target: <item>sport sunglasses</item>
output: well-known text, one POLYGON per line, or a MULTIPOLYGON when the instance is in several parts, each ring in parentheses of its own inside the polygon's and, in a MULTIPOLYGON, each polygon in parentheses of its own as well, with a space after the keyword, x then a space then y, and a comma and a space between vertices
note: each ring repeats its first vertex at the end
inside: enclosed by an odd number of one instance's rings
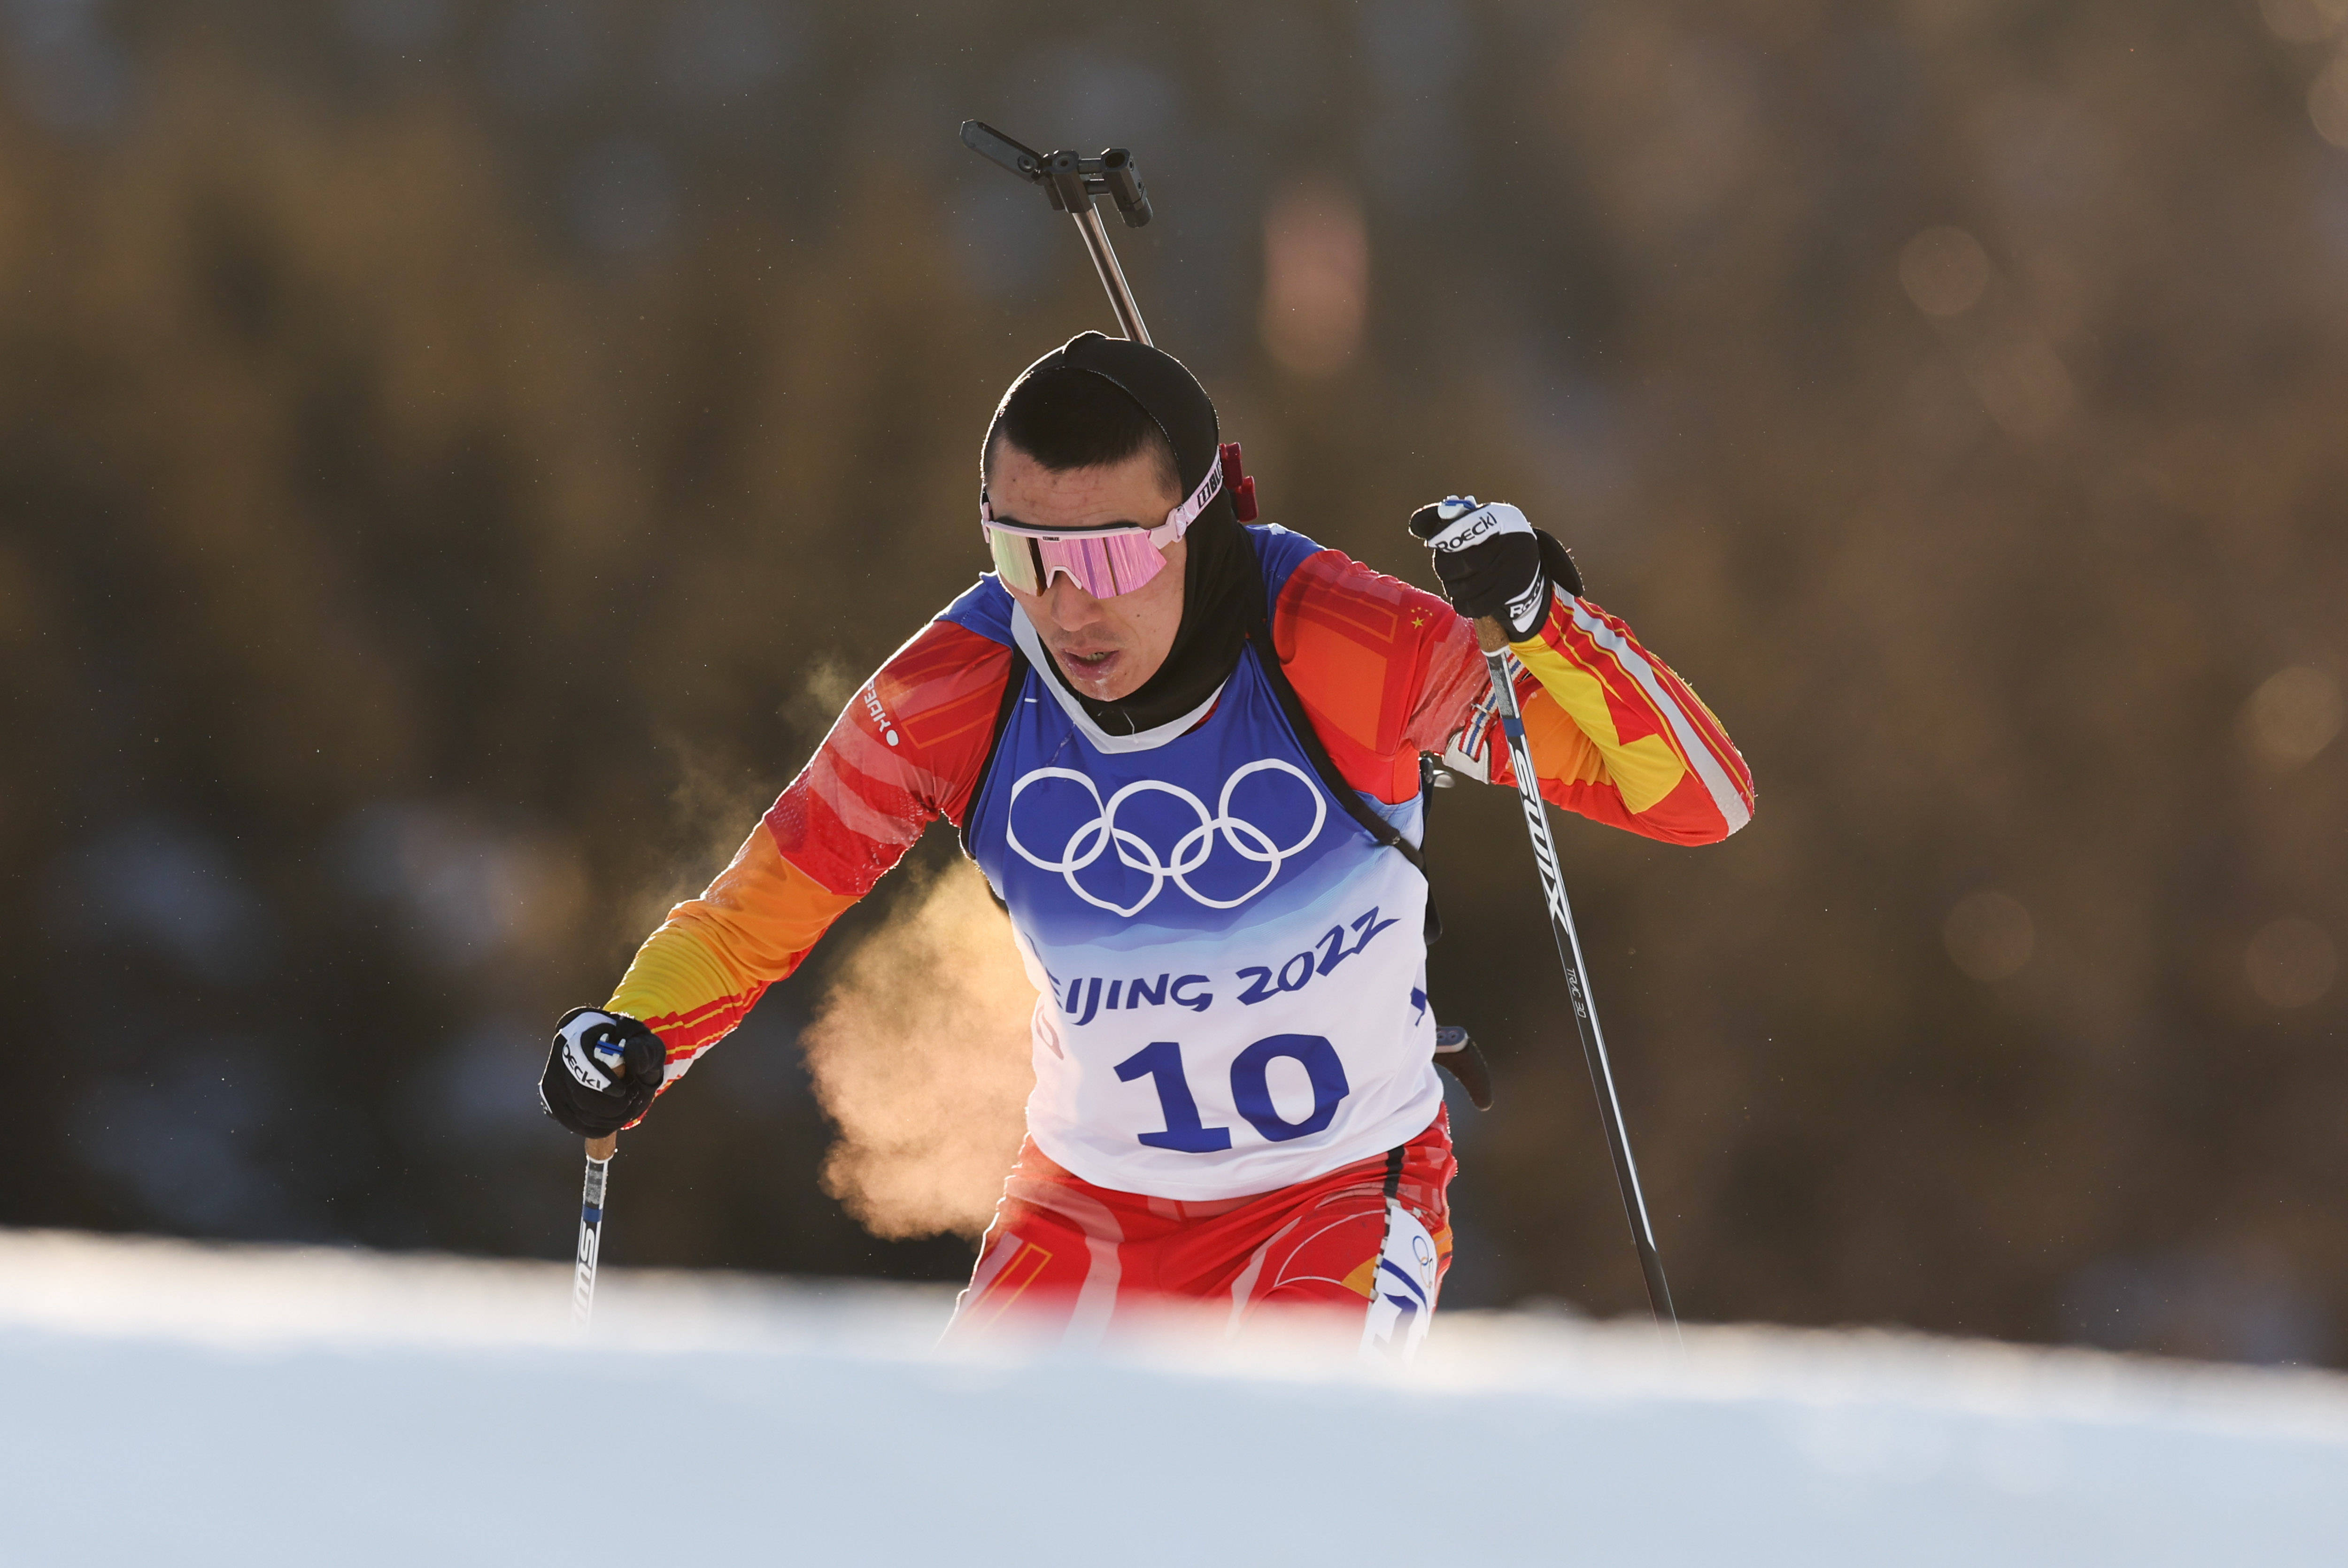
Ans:
MULTIPOLYGON (((1043 594, 1055 575, 1066 575, 1084 593, 1099 600, 1136 591, 1154 579, 1167 565, 1162 550, 1183 536, 1192 522, 1226 487, 1226 469, 1236 471, 1241 461, 1238 444, 1223 444, 1216 462, 1186 500, 1169 511, 1162 525, 1118 524, 1084 530, 1050 530, 994 518, 989 499, 982 493, 981 523, 998 578, 1006 587, 1029 594, 1043 594)), ((1252 501, 1252 479, 1234 480, 1234 500, 1252 501)))

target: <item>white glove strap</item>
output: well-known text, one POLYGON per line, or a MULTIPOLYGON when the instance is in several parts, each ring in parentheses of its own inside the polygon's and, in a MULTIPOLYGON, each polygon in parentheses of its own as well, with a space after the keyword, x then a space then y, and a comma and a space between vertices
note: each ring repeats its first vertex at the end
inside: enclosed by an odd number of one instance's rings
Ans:
POLYGON ((1519 597, 1509 601, 1506 607, 1505 620, 1511 641, 1521 641, 1533 635, 1547 620, 1551 595, 1546 571, 1537 569, 1533 580, 1519 597))
POLYGON ((1496 536, 1510 533, 1533 534, 1533 528, 1519 508, 1509 503, 1479 504, 1473 496, 1448 497, 1436 508, 1445 525, 1425 541, 1433 548, 1447 553, 1470 548, 1496 536))

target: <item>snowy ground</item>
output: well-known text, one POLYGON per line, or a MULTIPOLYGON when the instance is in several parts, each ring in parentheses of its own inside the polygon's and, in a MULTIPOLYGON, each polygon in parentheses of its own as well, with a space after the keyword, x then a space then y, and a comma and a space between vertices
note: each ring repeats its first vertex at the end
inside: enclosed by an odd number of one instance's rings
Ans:
POLYGON ((985 1565, 1219 1563, 1706 1564, 2336 1564, 2348 1560, 2348 1379, 2329 1374, 2219 1368, 1888 1335, 1692 1328, 1684 1357, 1663 1351, 1649 1327, 1465 1313, 1442 1321, 1407 1377, 1367 1371, 1307 1345, 1218 1350, 1174 1331, 1107 1352, 942 1359, 928 1348, 950 1296, 940 1292, 607 1272, 592 1344, 567 1330, 568 1267, 0 1232, 0 1561, 9 1564, 329 1565, 870 1563, 985 1565))

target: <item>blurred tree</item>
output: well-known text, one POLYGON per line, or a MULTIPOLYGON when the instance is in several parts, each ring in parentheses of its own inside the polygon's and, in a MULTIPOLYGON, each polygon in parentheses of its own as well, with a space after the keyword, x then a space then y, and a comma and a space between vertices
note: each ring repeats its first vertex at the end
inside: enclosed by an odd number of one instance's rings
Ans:
MULTIPOLYGON (((706 0, 124 4, 10 10, 0 30, 0 968, 33 1041, 0 1164, 0 1219, 557 1255, 567 1247, 571 1150, 529 1103, 543 1029, 564 1004, 600 998, 640 932, 730 851, 857 678, 973 575, 972 460, 991 401, 1028 357, 1104 314, 1075 246, 949 135, 971 113, 1047 144, 1136 144, 1162 217, 1123 252, 1162 340, 1202 370, 1263 484, 1268 516, 1399 573, 1421 569, 1396 523, 1417 499, 1461 487, 1515 497, 1575 543, 1593 588, 1696 683, 1748 751, 1766 800, 1752 829, 1701 855, 1567 825, 1566 846, 1674 1283, 1692 1316, 1875 1322, 2264 1358, 2337 1357, 2348 1298, 2337 946, 2346 920, 2339 609, 2348 579, 2348 154, 2336 146, 2340 35, 2331 8, 2133 3, 1192 5, 1140 22, 1035 0, 969 15, 706 0)), ((1456 791, 1438 823, 1439 989, 1499 1060, 1502 1105, 1463 1127, 1461 1302, 1552 1296, 1612 1312, 1639 1292, 1508 798, 1456 791)), ((792 1047, 839 954, 887 909, 851 921, 633 1141, 613 1237, 633 1261, 953 1276, 961 1244, 874 1242, 818 1190, 825 1132, 792 1047)))

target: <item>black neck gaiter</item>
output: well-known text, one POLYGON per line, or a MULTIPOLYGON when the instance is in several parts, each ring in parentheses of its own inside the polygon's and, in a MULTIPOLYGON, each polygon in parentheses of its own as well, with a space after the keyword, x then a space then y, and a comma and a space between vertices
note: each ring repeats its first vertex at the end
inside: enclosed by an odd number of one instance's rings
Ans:
POLYGON ((1088 698, 1072 685, 1053 660, 1052 673, 1103 730, 1118 734, 1137 733, 1169 723, 1201 706, 1235 669, 1252 613, 1254 557, 1235 519, 1201 517, 1187 533, 1183 616, 1165 662, 1141 687, 1125 698, 1106 702, 1088 698))

